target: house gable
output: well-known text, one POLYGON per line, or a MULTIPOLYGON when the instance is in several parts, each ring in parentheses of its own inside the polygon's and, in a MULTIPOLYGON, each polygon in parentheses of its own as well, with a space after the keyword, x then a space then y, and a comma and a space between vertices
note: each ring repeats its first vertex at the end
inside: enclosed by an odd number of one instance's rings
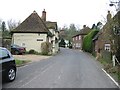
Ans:
POLYGON ((49 31, 42 19, 40 18, 38 14, 34 11, 31 15, 22 22, 18 27, 11 31, 13 33, 24 33, 22 32, 27 33, 48 33, 49 31))

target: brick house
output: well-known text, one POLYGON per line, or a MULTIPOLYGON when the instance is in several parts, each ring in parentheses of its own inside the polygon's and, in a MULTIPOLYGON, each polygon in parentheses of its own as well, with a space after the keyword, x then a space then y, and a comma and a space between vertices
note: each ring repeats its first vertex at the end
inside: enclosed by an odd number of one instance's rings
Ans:
POLYGON ((86 35, 91 31, 90 28, 85 25, 84 24, 83 29, 80 30, 78 34, 73 36, 72 39, 73 43, 72 46, 73 44, 73 49, 81 49, 82 50, 83 39, 85 35, 86 35))
POLYGON ((99 51, 104 52, 105 51, 114 53, 115 52, 115 48, 114 45, 115 45, 117 41, 115 39, 116 36, 114 36, 113 27, 117 25, 118 25, 118 16, 117 16, 119 12, 112 18, 110 12, 111 11, 108 11, 107 18, 107 23, 103 26, 102 30, 98 32, 98 34, 93 38, 93 42, 94 50, 92 51, 97 52, 101 52, 99 51))

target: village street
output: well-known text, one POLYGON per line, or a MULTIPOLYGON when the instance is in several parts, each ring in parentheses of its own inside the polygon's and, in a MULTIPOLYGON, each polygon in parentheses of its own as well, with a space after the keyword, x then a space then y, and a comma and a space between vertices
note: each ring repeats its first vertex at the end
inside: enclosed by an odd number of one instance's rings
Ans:
POLYGON ((44 60, 39 60, 41 61, 31 63, 25 66, 21 67, 18 68, 16 80, 10 83, 5 83, 3 84, 3 88, 117 88, 117 87, 109 77, 102 71, 102 67, 101 66, 93 57, 88 54, 78 50, 66 49, 61 48, 59 53, 56 55, 48 59, 44 60))

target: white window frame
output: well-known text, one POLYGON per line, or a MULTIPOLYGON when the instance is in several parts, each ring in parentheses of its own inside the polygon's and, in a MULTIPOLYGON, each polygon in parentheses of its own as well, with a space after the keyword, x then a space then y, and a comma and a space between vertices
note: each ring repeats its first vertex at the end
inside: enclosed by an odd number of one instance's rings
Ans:
POLYGON ((76 35, 76 41, 78 37, 76 35))
POLYGON ((109 44, 105 44, 104 48, 105 50, 110 52, 111 50, 111 45, 109 44))
POLYGON ((79 34, 79 40, 81 40, 81 36, 79 34))

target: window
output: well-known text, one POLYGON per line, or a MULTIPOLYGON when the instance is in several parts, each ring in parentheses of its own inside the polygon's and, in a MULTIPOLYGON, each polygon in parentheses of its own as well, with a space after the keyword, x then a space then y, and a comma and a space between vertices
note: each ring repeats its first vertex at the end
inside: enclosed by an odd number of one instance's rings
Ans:
POLYGON ((79 43, 79 47, 81 47, 81 43, 79 43))
POLYGON ((43 41, 43 39, 37 39, 37 41, 43 41))
POLYGON ((111 49, 110 44, 105 44, 105 50, 109 51, 110 53, 110 47, 111 49))
POLYGON ((77 41, 77 37, 76 35, 76 39, 77 41))
POLYGON ((76 43, 76 47, 79 47, 79 43, 76 43))
POLYGON ((7 51, 3 49, 0 49, 0 60, 3 59, 9 58, 9 55, 7 51))
POLYGON ((81 40, 81 36, 79 36, 79 40, 81 40))
POLYGON ((74 37, 73 40, 74 42, 74 37))

